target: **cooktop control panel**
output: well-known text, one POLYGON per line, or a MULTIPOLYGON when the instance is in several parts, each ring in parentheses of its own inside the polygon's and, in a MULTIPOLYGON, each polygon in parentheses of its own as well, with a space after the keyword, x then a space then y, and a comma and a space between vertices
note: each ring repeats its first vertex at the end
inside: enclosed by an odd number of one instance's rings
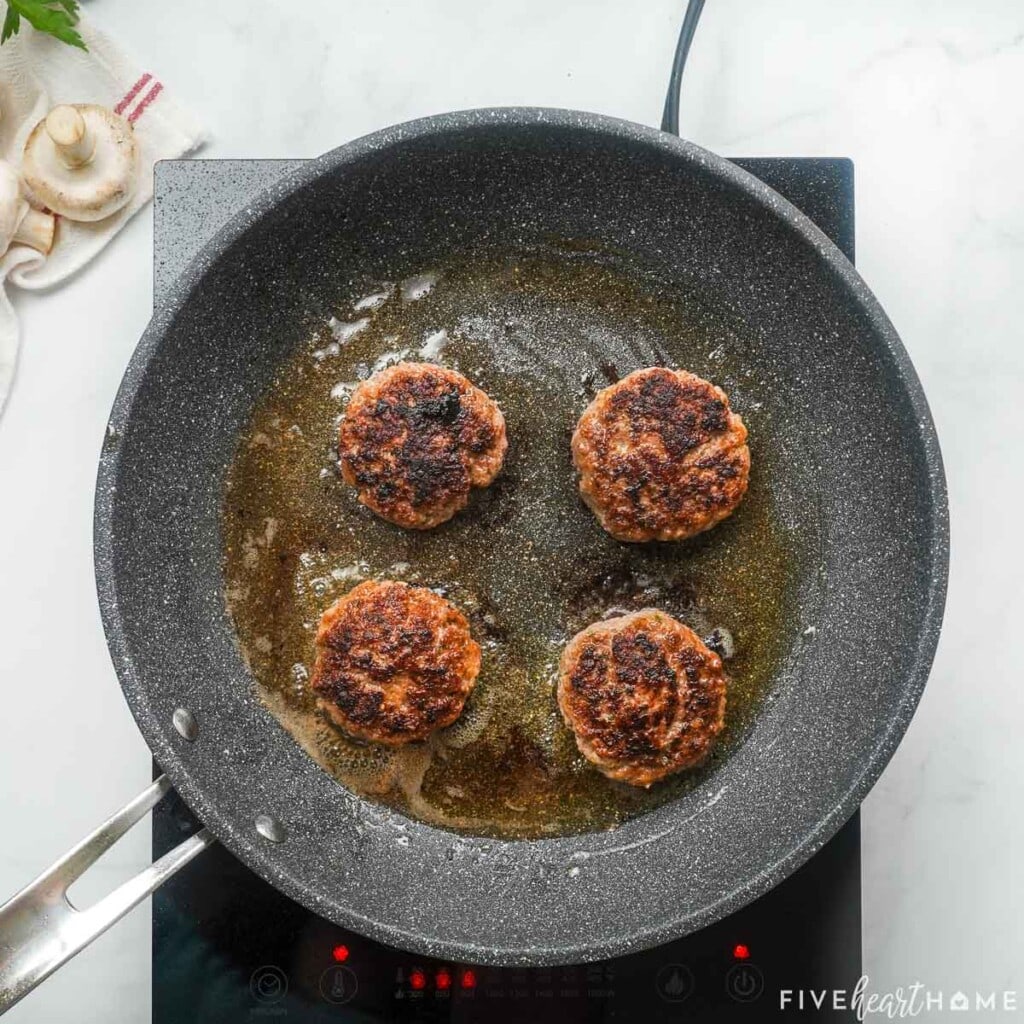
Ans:
MULTIPOLYGON (((253 1021, 485 1021, 489 1024, 661 1021, 761 1022, 779 1014, 780 992, 851 986, 861 972, 859 826, 856 817, 804 867, 758 902, 699 933, 655 949, 593 964, 528 968, 498 968, 419 957, 387 947, 333 926, 277 892, 217 845, 169 882, 154 898, 153 1024, 253 1021)), ((183 804, 175 796, 156 813, 154 852, 166 850, 197 825, 183 804)), ((820 1019, 843 1020, 842 1014, 820 1019)))
MULTIPOLYGON (((859 824, 855 818, 819 853, 787 881, 740 912, 687 938, 650 950, 592 964, 527 968, 496 968, 411 955, 365 939, 319 918, 267 885, 220 846, 213 847, 164 887, 154 900, 153 1024, 196 1024, 272 1020, 314 1022, 484 1021, 488 1024, 661 1021, 761 1022, 778 1016, 781 992, 852 986, 860 972, 859 824)), ((155 850, 167 849, 196 825, 181 800, 173 799, 155 817, 155 850)), ((844 1020, 839 1013, 819 1019, 844 1020)))

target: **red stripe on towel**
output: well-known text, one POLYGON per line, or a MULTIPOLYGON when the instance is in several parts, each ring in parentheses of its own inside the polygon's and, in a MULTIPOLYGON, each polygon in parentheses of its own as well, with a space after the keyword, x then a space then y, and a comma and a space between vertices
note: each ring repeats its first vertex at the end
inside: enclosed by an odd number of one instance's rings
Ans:
POLYGON ((120 116, 128 106, 145 86, 152 78, 151 74, 145 72, 131 88, 113 110, 120 116))
POLYGON ((134 124, 145 110, 157 97, 163 89, 162 83, 157 82, 143 98, 128 117, 129 123, 134 124))

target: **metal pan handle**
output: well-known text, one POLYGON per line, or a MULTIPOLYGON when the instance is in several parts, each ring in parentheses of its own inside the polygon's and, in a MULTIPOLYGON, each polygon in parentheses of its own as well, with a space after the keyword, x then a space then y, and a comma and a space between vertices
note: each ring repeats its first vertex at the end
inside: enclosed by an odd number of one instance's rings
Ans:
POLYGON ((71 904, 66 891, 93 863, 159 802, 172 786, 163 775, 13 898, 0 907, 0 1016, 47 977, 105 931, 215 840, 205 827, 89 908, 80 910, 71 904))

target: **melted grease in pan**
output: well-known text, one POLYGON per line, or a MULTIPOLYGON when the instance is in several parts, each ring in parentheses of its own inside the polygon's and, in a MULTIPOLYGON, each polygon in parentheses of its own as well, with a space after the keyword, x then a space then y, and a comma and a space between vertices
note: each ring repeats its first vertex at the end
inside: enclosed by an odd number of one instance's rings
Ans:
POLYGON ((289 361, 256 409, 231 468, 224 510, 227 602, 261 698, 314 760, 351 789, 433 824, 473 834, 529 838, 603 829, 667 801, 699 783, 744 736, 791 641, 793 593, 789 541, 771 493, 772 424, 756 382, 737 354, 744 347, 722 322, 650 281, 621 275, 611 260, 565 247, 544 253, 485 255, 354 295, 289 361), (750 491, 737 514, 710 532, 680 545, 623 545, 606 536, 578 497, 568 444, 575 421, 596 390, 631 370, 648 365, 683 366, 724 386, 750 429, 753 467, 750 491), (725 734, 707 765, 643 791, 604 779, 580 757, 557 709, 554 691, 559 652, 572 633, 604 615, 647 606, 659 606, 705 635, 723 626, 735 639, 725 734), (335 599, 366 578, 392 578, 437 589, 465 611, 485 654, 477 686, 460 721, 425 743, 396 751, 350 741, 318 715, 308 684, 318 615, 335 599), (430 532, 405 531, 380 520, 359 504, 336 472, 336 427, 355 382, 401 359, 439 362, 461 371, 495 398, 506 415, 510 447, 503 474, 452 521, 430 532))

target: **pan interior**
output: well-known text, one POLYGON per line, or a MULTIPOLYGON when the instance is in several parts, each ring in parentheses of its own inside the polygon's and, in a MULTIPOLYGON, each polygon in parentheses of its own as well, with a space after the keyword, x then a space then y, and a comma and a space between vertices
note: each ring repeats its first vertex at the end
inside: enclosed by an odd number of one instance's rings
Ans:
POLYGON ((435 825, 470 834, 515 838, 561 835, 606 829, 705 783, 742 742, 800 632, 795 608, 799 544, 814 532, 805 515, 800 543, 787 525, 786 494, 771 481, 787 476, 785 444, 775 429, 773 407, 743 357, 742 327, 716 306, 597 245, 553 241, 515 249, 478 248, 398 279, 339 283, 331 320, 313 324, 256 404, 228 475, 223 508, 226 596, 241 648, 261 699, 308 754, 348 788, 435 825), (737 514, 710 532, 683 544, 625 545, 608 537, 579 499, 568 444, 575 422, 596 391, 636 368, 652 365, 683 366, 722 385, 750 429, 753 469, 750 490, 737 514), (560 650, 575 632, 601 617, 651 605, 667 610, 705 637, 721 629, 733 637, 726 731, 708 763, 645 791, 607 780, 582 758, 558 713, 554 693, 560 650), (461 719, 428 742, 395 750, 351 741, 319 716, 308 684, 318 617, 337 597, 369 578, 392 578, 437 589, 465 611, 485 654, 479 681, 461 719), (437 362, 461 371, 497 400, 507 419, 510 447, 502 476, 453 520, 430 532, 406 531, 382 521, 362 506, 337 473, 336 430, 355 383, 400 360, 437 362))

